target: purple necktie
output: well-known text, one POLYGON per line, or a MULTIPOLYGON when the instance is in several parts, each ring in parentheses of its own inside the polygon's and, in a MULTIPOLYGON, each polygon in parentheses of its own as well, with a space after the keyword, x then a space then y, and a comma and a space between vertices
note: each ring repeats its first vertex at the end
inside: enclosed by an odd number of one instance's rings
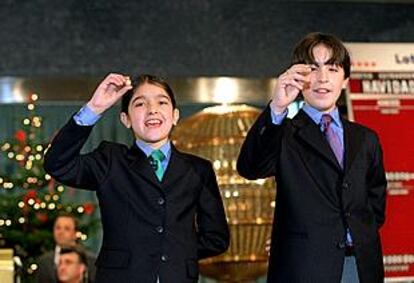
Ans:
POLYGON ((332 121, 332 117, 328 114, 323 114, 321 119, 321 123, 323 128, 323 132, 326 138, 329 143, 331 148, 335 155, 337 160, 342 168, 343 168, 343 148, 338 136, 335 133, 330 126, 332 121))

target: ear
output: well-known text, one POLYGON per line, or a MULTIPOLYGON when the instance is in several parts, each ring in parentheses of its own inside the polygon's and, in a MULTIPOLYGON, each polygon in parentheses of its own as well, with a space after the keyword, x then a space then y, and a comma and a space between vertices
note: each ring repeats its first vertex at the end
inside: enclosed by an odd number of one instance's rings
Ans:
POLYGON ((129 117, 129 115, 124 112, 121 112, 120 115, 120 119, 122 123, 125 127, 129 129, 130 127, 131 129, 131 121, 129 117))
POLYGON ((349 78, 348 78, 344 80, 342 85, 342 89, 346 89, 349 81, 349 78))
POLYGON ((178 122, 179 118, 180 114, 179 116, 179 109, 177 108, 176 107, 173 111, 173 125, 176 126, 178 122))
POLYGON ((86 265, 82 263, 81 265, 80 263, 80 274, 83 275, 87 270, 86 265))

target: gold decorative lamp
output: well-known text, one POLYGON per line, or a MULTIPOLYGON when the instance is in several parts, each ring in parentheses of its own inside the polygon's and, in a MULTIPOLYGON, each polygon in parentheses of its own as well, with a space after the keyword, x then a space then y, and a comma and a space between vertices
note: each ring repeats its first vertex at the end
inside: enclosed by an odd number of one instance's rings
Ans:
POLYGON ((213 278, 222 282, 250 282, 265 274, 267 269, 267 254, 265 250, 265 242, 270 236, 275 203, 275 183, 270 180, 249 181, 238 175, 236 168, 237 156, 248 130, 261 112, 259 109, 245 105, 222 105, 207 108, 181 121, 172 134, 176 147, 183 151, 189 152, 209 159, 213 164, 224 203, 231 234, 231 242, 229 250, 223 255, 201 261, 200 266, 200 271, 203 276, 213 278))

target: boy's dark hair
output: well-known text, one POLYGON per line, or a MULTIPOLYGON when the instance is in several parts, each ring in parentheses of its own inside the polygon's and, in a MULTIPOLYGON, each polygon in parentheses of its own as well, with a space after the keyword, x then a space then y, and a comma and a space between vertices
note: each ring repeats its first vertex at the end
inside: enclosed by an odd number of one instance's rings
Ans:
POLYGON ((88 266, 87 261, 87 257, 85 252, 84 249, 77 245, 67 245, 69 246, 65 246, 61 247, 60 254, 60 255, 72 253, 76 253, 78 255, 79 261, 79 262, 83 264, 87 267, 88 266))
POLYGON ((320 44, 324 45, 328 48, 332 50, 332 56, 328 62, 325 63, 330 64, 334 64, 339 66, 343 68, 345 78, 348 78, 350 75, 350 67, 351 65, 349 52, 341 41, 335 36, 330 34, 326 34, 317 32, 307 34, 294 48, 292 60, 292 65, 297 64, 314 64, 315 60, 313 56, 313 51, 314 47, 320 44))
POLYGON ((146 83, 154 85, 159 87, 166 91, 171 100, 173 108, 174 110, 176 107, 176 102, 174 93, 172 89, 169 85, 163 78, 152 75, 147 74, 143 74, 136 77, 131 80, 132 86, 133 88, 129 90, 123 95, 121 105, 121 112, 128 114, 128 107, 131 100, 135 92, 139 87, 140 86, 146 83))

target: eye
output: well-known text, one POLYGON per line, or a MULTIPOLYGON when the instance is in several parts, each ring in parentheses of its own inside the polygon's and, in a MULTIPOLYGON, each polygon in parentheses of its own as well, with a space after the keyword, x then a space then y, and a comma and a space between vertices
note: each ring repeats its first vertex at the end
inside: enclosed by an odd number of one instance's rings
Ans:
POLYGON ((167 100, 160 100, 159 103, 161 105, 168 105, 169 103, 169 101, 167 100))
POLYGON ((135 102, 133 106, 136 107, 142 107, 144 104, 144 102, 135 102))
POLYGON ((329 66, 329 71, 334 72, 338 72, 338 67, 334 65, 330 65, 332 66, 329 66))
POLYGON ((310 66, 311 72, 318 70, 316 69, 318 69, 317 66, 313 65, 310 66))

